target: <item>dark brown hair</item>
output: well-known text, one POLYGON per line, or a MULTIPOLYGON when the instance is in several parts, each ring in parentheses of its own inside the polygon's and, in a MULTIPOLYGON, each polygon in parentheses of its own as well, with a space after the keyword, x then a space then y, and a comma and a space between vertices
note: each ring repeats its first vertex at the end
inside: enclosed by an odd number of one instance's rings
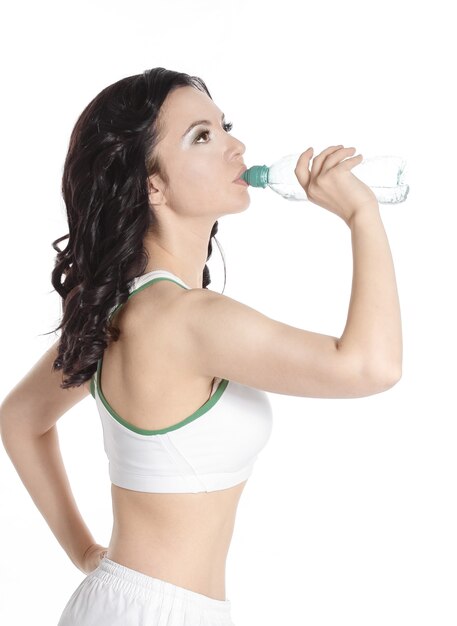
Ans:
MULTIPOLYGON (((51 277, 52 285, 62 298, 62 319, 55 331, 62 330, 53 370, 63 370, 61 388, 77 387, 91 378, 107 345, 119 338, 120 330, 109 321, 109 313, 128 299, 130 281, 146 272, 148 257, 143 241, 149 230, 158 225, 149 203, 147 177, 157 173, 168 184, 167 172, 153 153, 162 129, 157 116, 168 93, 181 86, 191 86, 211 96, 203 80, 195 76, 158 67, 120 80, 102 90, 82 111, 72 131, 63 171, 62 192, 66 208, 69 233, 51 243, 58 254, 51 277), (56 245, 67 237, 69 242, 63 251, 56 245)), ((219 229, 217 220, 212 227, 208 248, 208 260, 212 252, 212 239, 219 229)), ((211 283, 209 269, 204 265, 202 289, 211 283)))

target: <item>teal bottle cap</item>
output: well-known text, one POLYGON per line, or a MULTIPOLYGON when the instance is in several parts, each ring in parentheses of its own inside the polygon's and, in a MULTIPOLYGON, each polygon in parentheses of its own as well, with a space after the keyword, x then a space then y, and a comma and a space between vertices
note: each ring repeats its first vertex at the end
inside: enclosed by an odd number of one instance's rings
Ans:
POLYGON ((251 186, 256 187, 260 187, 264 188, 268 183, 268 177, 269 167, 265 165, 260 166, 256 165, 247 169, 240 177, 251 186))

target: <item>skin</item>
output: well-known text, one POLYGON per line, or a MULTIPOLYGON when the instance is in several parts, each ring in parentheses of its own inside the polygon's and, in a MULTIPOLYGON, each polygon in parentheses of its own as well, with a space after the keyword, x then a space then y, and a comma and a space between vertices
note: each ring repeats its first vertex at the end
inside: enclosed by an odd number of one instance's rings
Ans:
MULTIPOLYGON (((213 377, 197 371, 194 346, 186 332, 192 311, 186 298, 200 289, 212 225, 221 215, 244 211, 251 202, 246 187, 232 183, 242 169, 245 145, 222 128, 220 110, 207 95, 189 86, 170 93, 161 108, 161 139, 156 149, 170 181, 168 186, 156 175, 149 178, 151 204, 157 218, 157 226, 143 241, 150 258, 145 274, 154 269, 166 269, 181 278, 191 289, 187 290, 169 281, 160 281, 135 294, 116 314, 116 322, 121 331, 120 339, 104 351, 101 381, 105 396, 115 411, 132 424, 147 429, 157 429, 173 425, 189 416, 207 401, 212 390, 213 377), (208 119, 212 125, 200 125, 182 140, 182 135, 193 121, 208 119)), ((72 407, 89 395, 89 383, 61 390, 61 372, 51 370, 58 346, 57 340, 3 400, 0 406, 0 429, 2 441, 21 479, 56 538, 74 564, 87 575, 96 568, 102 553, 125 566, 219 600, 225 600, 225 562, 232 534, 237 505, 245 483, 220 491, 205 493, 144 493, 112 486, 113 514, 113 534, 107 547, 97 544, 77 507, 67 476, 59 445, 56 423, 72 407)))
MULTIPOLYGON (((203 315, 202 306, 215 301, 213 292, 200 289, 211 226, 220 215, 242 211, 250 204, 246 187, 231 182, 241 169, 244 145, 220 128, 220 112, 206 95, 187 87, 175 91, 163 106, 165 131, 158 148, 171 184, 168 189, 158 177, 151 177, 151 200, 160 226, 145 241, 151 259, 146 271, 166 268, 192 287, 188 291, 171 281, 160 281, 135 294, 116 314, 121 337, 104 351, 101 385, 109 404, 125 419, 140 428, 157 429, 174 425, 198 409, 210 396, 213 371, 236 372, 242 360, 244 372, 238 371, 237 381, 275 392, 309 397, 363 397, 391 387, 401 376, 401 321, 392 257, 377 206, 365 207, 351 221, 354 267, 353 284, 346 328, 340 339, 281 324, 229 298, 211 308, 211 314, 203 315), (207 118, 214 122, 199 144, 180 143, 180 136, 192 121, 207 118), (198 351, 186 328, 201 330, 204 318, 202 341, 210 334, 212 341, 223 347, 217 353, 198 351), (257 336, 255 347, 227 342, 234 334, 225 330, 223 321, 229 315, 238 335, 257 336), (273 380, 271 363, 291 375, 273 380), (262 345, 262 361, 256 351, 262 345)), ((114 525, 107 556, 120 564, 220 600, 225 600, 225 564, 234 525, 237 504, 246 483, 211 493, 162 494, 137 492, 112 486, 114 525)), ((87 573, 97 567, 103 546, 96 544, 74 501, 59 448, 56 425, 58 419, 90 393, 88 383, 62 391, 60 373, 51 371, 57 348, 57 341, 0 404, 0 426, 2 441, 28 491, 62 547, 78 568, 87 573)))
MULTIPOLYGON (((248 207, 250 200, 247 188, 233 183, 243 165, 244 144, 224 130, 221 123, 222 112, 206 94, 188 86, 171 92, 160 110, 165 132, 156 149, 169 177, 168 188, 158 175, 150 177, 150 201, 160 226, 143 241, 150 258, 145 273, 155 269, 165 269, 175 274, 193 289, 200 289, 211 230, 215 221, 224 214, 239 213, 248 207), (183 133, 193 121, 208 119, 213 124, 196 126, 183 138, 183 133)), ((190 312, 185 303, 186 290, 168 281, 162 281, 135 295, 120 311, 116 321, 121 329, 121 339, 107 348, 104 355, 101 385, 107 399, 119 414, 136 426, 152 429, 169 426, 185 418, 206 402, 210 395, 213 379, 192 370, 191 346, 185 335, 185 321, 190 312), (180 338, 171 349, 168 337, 174 335, 180 338)), ((233 530, 238 502, 246 481, 231 488, 214 492, 193 494, 143 493, 112 486, 114 526, 107 554, 108 558, 139 571, 220 600, 225 600, 225 565, 233 530)))
POLYGON ((221 118, 222 112, 207 94, 191 87, 181 87, 170 93, 160 109, 160 118, 164 126, 164 133, 156 149, 169 177, 169 187, 158 175, 150 176, 150 202, 158 220, 160 233, 152 232, 145 238, 144 244, 149 254, 149 261, 146 271, 157 269, 166 269, 177 275, 191 288, 201 288, 203 271, 206 262, 211 229, 215 221, 223 215, 242 212, 249 206, 250 200, 247 187, 232 183, 244 164, 243 157, 245 145, 222 127, 221 118), (197 125, 182 139, 182 135, 192 122, 204 119, 211 121, 211 125, 197 125))

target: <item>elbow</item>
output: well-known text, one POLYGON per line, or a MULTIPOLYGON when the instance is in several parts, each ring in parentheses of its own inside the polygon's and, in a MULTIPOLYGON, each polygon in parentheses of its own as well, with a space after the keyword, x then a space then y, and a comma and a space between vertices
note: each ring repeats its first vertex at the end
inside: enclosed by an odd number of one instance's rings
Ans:
POLYGON ((0 437, 2 441, 4 436, 5 430, 5 412, 3 409, 3 404, 0 404, 0 437))
POLYGON ((20 422, 19 420, 20 410, 15 402, 8 397, 0 404, 0 438, 4 448, 8 450, 9 447, 22 439, 23 433, 19 427, 20 422))
POLYGON ((3 408, 4 407, 0 407, 0 439, 6 451, 7 449, 8 442, 10 438, 11 428, 9 422, 7 422, 7 414, 3 408))
POLYGON ((397 364, 385 367, 380 371, 378 368, 376 372, 372 377, 374 381, 376 387, 380 389, 380 391, 384 391, 392 387, 399 382, 402 376, 402 371, 401 364, 397 364))

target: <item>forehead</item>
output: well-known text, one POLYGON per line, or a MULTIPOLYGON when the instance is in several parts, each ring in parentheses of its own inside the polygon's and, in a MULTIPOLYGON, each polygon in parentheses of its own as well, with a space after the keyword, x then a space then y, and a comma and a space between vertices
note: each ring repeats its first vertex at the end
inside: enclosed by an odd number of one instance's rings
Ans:
POLYGON ((189 86, 177 88, 167 96, 161 108, 161 119, 164 127, 165 135, 173 134, 180 137, 186 128, 194 121, 200 119, 211 119, 220 120, 222 112, 215 104, 213 100, 204 92, 189 86))

